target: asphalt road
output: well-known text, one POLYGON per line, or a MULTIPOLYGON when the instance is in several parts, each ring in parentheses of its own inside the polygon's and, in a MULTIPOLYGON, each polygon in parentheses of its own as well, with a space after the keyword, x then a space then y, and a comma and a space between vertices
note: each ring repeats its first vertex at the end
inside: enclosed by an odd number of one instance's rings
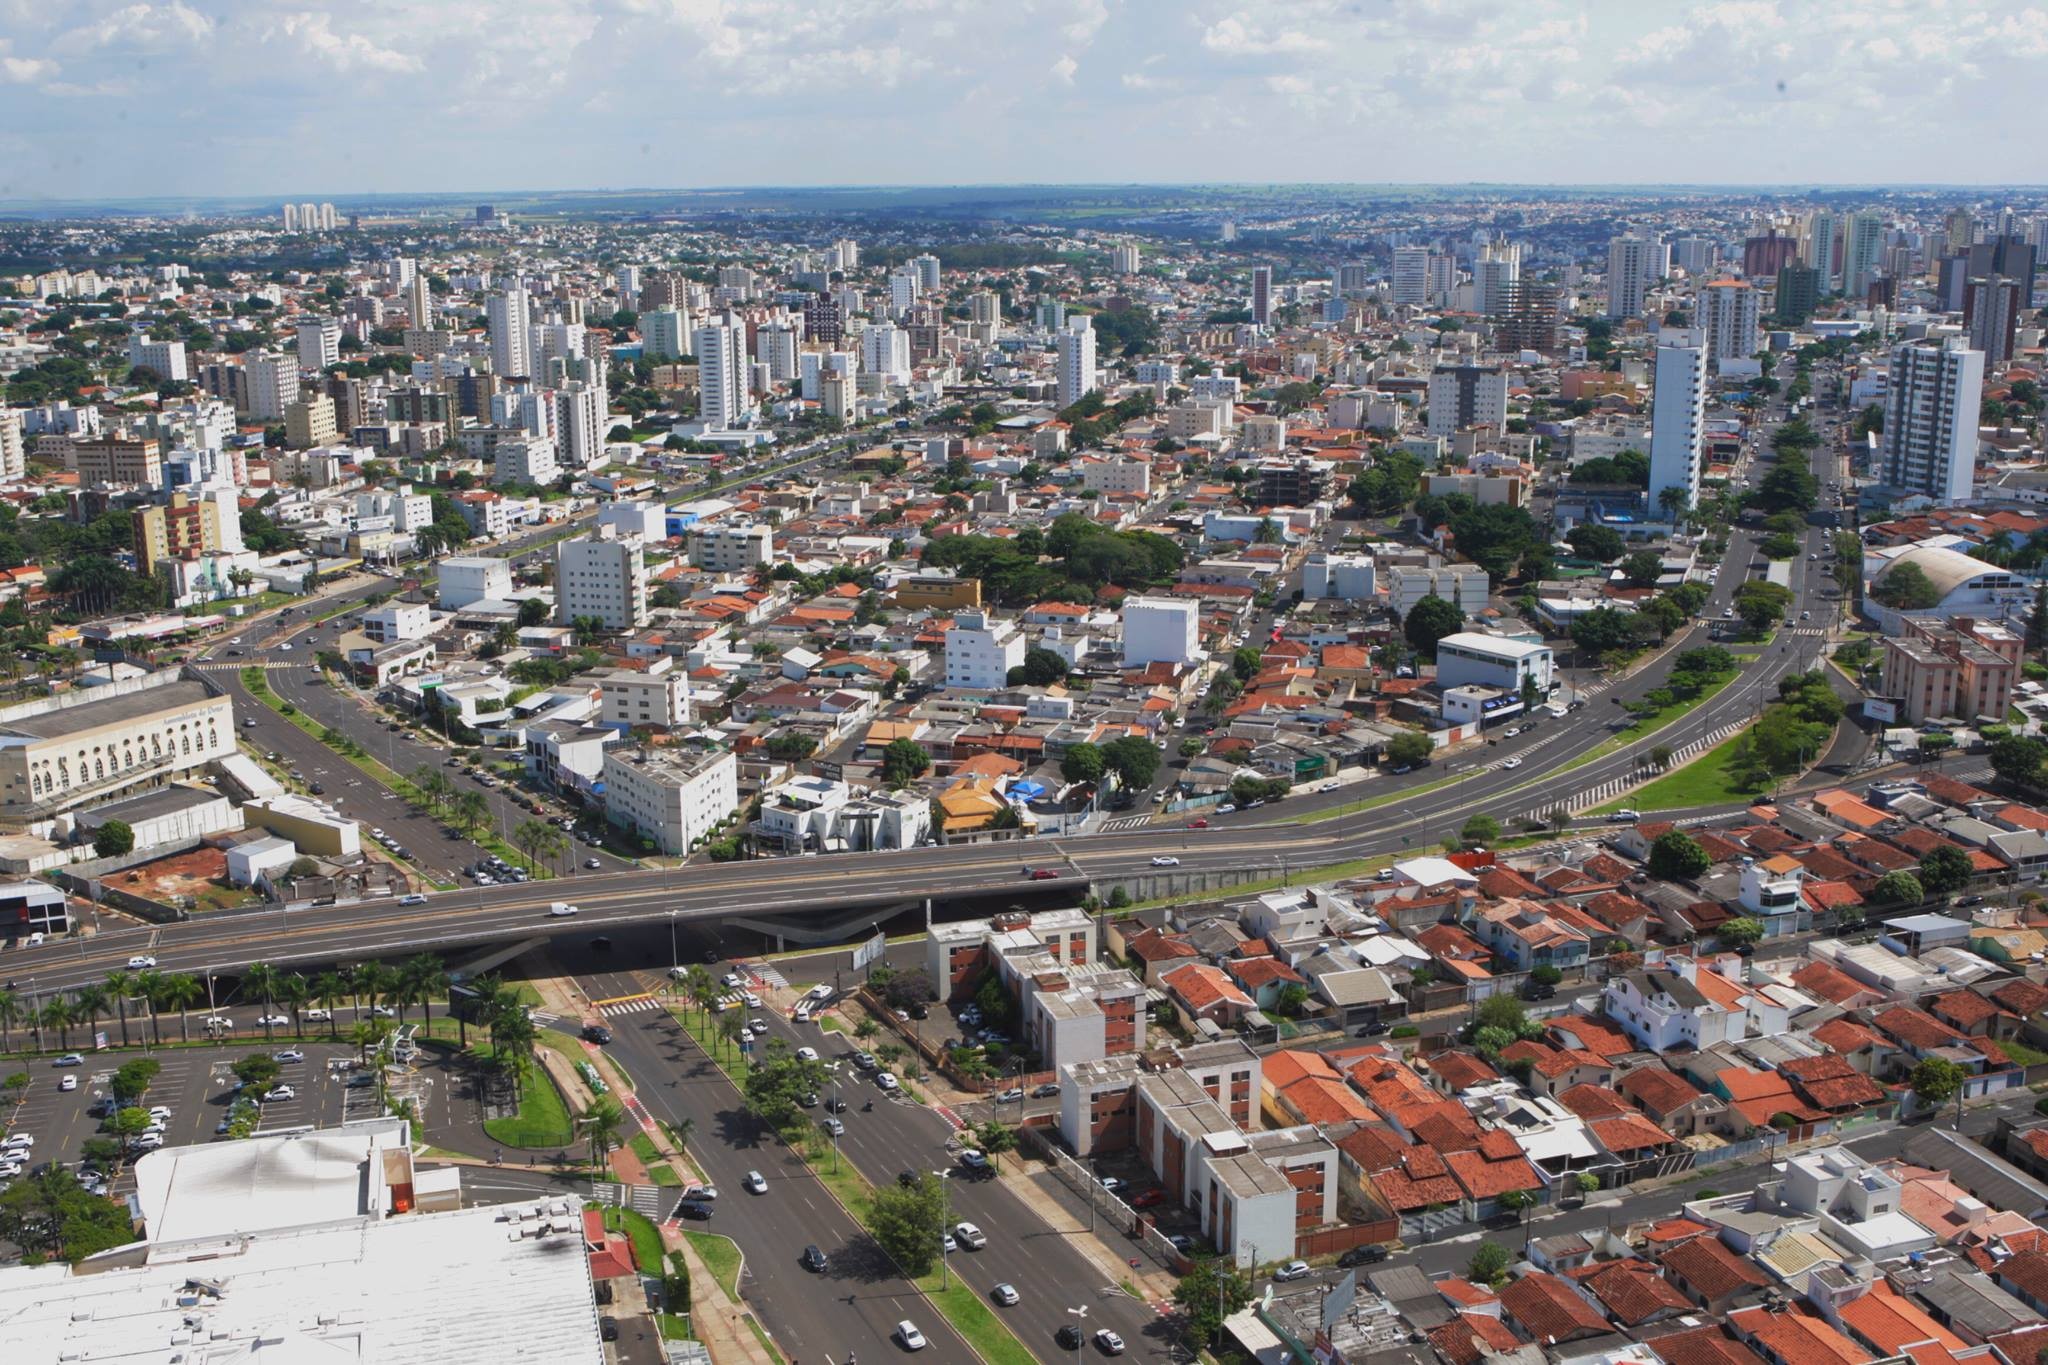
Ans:
MULTIPOLYGON (((804 1360, 866 1353, 873 1361, 893 1357, 899 1349, 888 1339, 897 1322, 909 1318, 925 1334, 938 1360, 971 1360, 965 1344, 894 1267, 797 1158, 771 1139, 764 1141, 732 1085, 665 1011, 645 1010, 606 1018, 614 1037, 608 1051, 633 1079, 636 1096, 654 1117, 671 1123, 693 1122, 689 1152, 720 1193, 712 1221, 683 1226, 735 1238, 745 1255, 744 1292, 749 1303, 771 1326, 785 1357, 804 1360), (798 1258, 813 1243, 826 1253, 829 1267, 822 1276, 803 1270, 798 1258), (749 1170, 759 1170, 769 1184, 767 1195, 748 1195, 741 1182, 749 1170)), ((580 984, 595 1000, 642 991, 644 985, 626 974, 585 975, 580 984)), ((587 969, 591 955, 573 952, 566 956, 587 969)))

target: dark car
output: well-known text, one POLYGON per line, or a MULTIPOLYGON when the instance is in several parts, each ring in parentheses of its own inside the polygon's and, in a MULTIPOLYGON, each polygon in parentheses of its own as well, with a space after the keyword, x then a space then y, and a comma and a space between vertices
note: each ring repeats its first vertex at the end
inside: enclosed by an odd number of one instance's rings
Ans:
POLYGON ((1078 1350, 1082 1344, 1083 1336, 1081 1329, 1071 1324, 1060 1326, 1055 1335, 1056 1345, 1062 1350, 1078 1350))
POLYGON ((1337 1263, 1340 1268, 1351 1268, 1362 1265, 1375 1264, 1384 1261, 1389 1254, 1386 1246, 1379 1244, 1366 1244, 1349 1249, 1340 1256, 1337 1263))
POLYGON ((847 1101, 835 1096, 826 1101, 824 1107, 827 1112, 835 1114, 846 1112, 849 1108, 847 1101))
POLYGON ((907 1169, 899 1172, 898 1179, 899 1185, 906 1187, 914 1186, 917 1181, 917 1173, 907 1169))
POLYGON ((1043 1098, 1057 1096, 1059 1092, 1058 1082, 1045 1082, 1033 1088, 1030 1093, 1033 1098, 1043 1098))
POLYGON ((587 1025, 581 1032, 582 1039, 599 1044, 608 1044, 612 1042, 613 1036, 610 1030, 602 1025, 587 1025))
POLYGON ((929 1018, 929 1008, 927 1004, 920 1002, 911 1004, 908 1010, 911 1019, 921 1021, 929 1018))
POLYGON ((609 951, 612 947, 612 942, 609 937, 600 935, 591 939, 588 944, 590 948, 597 951, 609 951))
POLYGON ((679 1202, 675 1211, 675 1217, 681 1220, 708 1221, 714 1216, 715 1206, 709 1202, 689 1199, 685 1199, 679 1202))
POLYGON ((1550 984, 1531 982, 1525 985, 1522 993, 1524 998, 1531 1001, 1547 1000, 1556 997, 1556 985, 1550 984))
POLYGON ((800 1264, 806 1269, 816 1273, 824 1273, 828 1267, 828 1257, 815 1243, 806 1246, 800 1258, 800 1264))
POLYGON ((610 1316, 602 1316, 600 1320, 600 1336, 602 1341, 609 1342, 616 1342, 619 1338, 619 1328, 616 1319, 610 1316))

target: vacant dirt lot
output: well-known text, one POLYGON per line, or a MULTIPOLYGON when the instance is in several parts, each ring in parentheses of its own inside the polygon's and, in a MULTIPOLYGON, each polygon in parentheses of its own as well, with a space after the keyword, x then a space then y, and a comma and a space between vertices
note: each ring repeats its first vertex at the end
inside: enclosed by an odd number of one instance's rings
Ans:
POLYGON ((227 908, 255 900, 253 893, 227 885, 225 851, 213 848, 202 848, 153 861, 104 879, 107 885, 166 904, 189 906, 196 909, 227 908))

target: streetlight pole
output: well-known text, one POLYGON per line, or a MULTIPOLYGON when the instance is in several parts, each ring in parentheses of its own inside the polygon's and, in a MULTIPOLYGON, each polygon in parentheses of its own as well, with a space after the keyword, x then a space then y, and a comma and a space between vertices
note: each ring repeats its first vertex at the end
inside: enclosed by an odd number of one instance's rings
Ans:
POLYGON ((1085 1322, 1088 1315, 1088 1308, 1084 1305, 1067 1309, 1068 1314, 1081 1319, 1081 1325, 1075 1348, 1075 1358, 1077 1365, 1081 1359, 1081 1346, 1086 1337, 1086 1331, 1085 1322))

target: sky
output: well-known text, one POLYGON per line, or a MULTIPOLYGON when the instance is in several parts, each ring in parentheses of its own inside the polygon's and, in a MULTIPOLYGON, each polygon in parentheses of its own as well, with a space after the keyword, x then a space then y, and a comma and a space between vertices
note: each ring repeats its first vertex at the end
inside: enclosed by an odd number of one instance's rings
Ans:
POLYGON ((283 0, 0 0, 0 200, 216 196, 326 199, 373 193, 752 185, 1150 182, 1639 183, 1673 184, 2010 183, 2043 180, 2037 95, 2048 75, 2048 10, 2016 0, 1226 0, 367 0, 306 6, 283 0))

